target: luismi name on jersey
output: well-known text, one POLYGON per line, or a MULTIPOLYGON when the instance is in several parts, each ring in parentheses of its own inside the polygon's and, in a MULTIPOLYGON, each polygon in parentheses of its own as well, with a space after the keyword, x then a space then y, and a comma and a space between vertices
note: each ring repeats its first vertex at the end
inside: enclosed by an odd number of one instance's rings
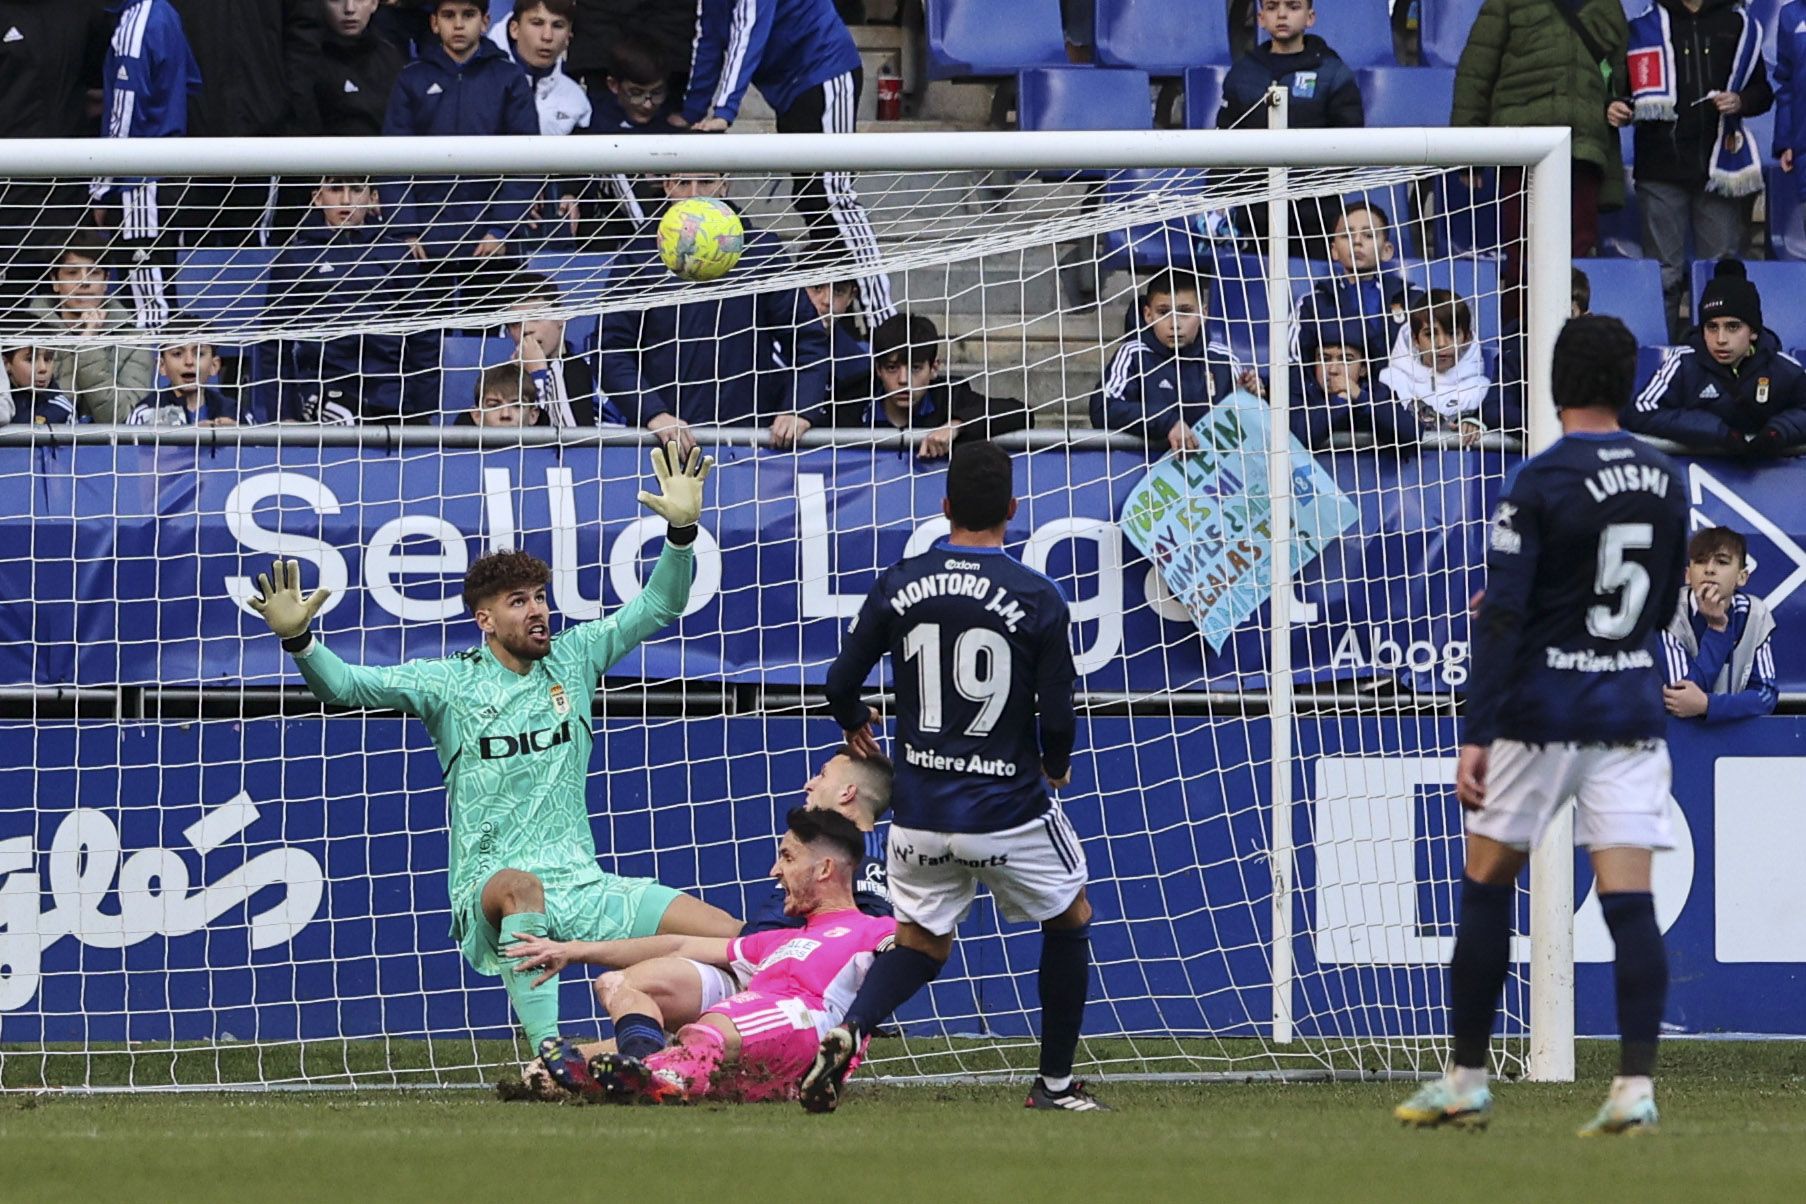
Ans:
POLYGON ((570 723, 568 719, 556 727, 503 735, 485 735, 480 738, 479 747, 481 757, 486 760, 501 759, 547 751, 571 741, 570 723))
POLYGON ((1666 497, 1671 485, 1671 478, 1668 472, 1660 467, 1635 463, 1627 464, 1606 465, 1585 479, 1584 483, 1589 493, 1596 502, 1603 502, 1618 494, 1632 492, 1645 492, 1660 497, 1666 497))
POLYGON ((897 615, 904 615, 912 605, 928 599, 947 597, 967 597, 982 601, 985 610, 997 614, 1013 633, 1027 616, 1023 607, 1011 598, 1007 589, 978 574, 961 572, 940 572, 912 580, 897 590, 890 600, 890 606, 897 615))

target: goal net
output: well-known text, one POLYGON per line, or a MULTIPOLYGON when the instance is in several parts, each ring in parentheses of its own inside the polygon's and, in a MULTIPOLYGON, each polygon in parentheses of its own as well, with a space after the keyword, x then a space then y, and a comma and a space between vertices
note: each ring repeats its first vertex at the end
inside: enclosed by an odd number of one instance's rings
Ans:
MULTIPOLYGON (((764 905, 782 816, 840 739, 818 693, 844 627, 878 570, 943 534, 944 438, 988 430, 1013 448, 1020 507, 1009 541, 1071 599, 1081 718, 1072 784, 1060 793, 1090 862, 1094 966, 1079 1072, 1095 1075, 1417 1074, 1440 1065, 1461 846, 1453 773, 1471 597, 1481 586, 1489 509, 1546 403, 1527 372, 1567 277, 1554 137, 1507 131, 1337 133, 474 140, 451 153, 431 139, 183 146, 46 143, 34 177, 0 183, 10 298, 0 302, 8 377, 0 465, 0 1087, 479 1085, 525 1058, 501 985, 466 968, 448 932, 446 793, 424 727, 400 715, 319 709, 244 599, 275 555, 338 592, 318 628, 346 660, 382 665, 477 644, 458 594, 465 567, 488 549, 521 545, 550 563, 556 624, 596 619, 640 592, 661 528, 636 505, 652 425, 717 454, 688 612, 600 681, 589 802, 601 862, 746 914, 764 905), (741 260, 718 280, 685 282, 660 266, 651 227, 674 197, 720 194, 744 219, 741 260), (93 176, 112 182, 98 225, 84 206, 93 176)), ((1003 920, 982 892, 944 973, 873 1047, 868 1073, 903 1078, 1027 1075, 1036 1064, 1038 933, 1003 920)), ((1502 1070, 1525 1069, 1528 941, 1520 939, 1497 1046, 1502 1070)), ((608 1035, 585 973, 568 970, 560 999, 567 1032, 608 1035)))

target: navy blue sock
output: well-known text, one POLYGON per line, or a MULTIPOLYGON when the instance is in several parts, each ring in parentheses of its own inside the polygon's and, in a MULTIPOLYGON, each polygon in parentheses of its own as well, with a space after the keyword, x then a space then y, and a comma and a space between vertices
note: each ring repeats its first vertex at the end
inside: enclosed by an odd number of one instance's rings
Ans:
POLYGON ((614 1023, 617 1052, 642 1060, 664 1049, 667 1043, 666 1036, 659 1022, 651 1017, 643 1014, 629 1013, 617 1018, 614 1023))
POLYGON ((1615 979, 1617 1010, 1621 1036, 1621 1076, 1650 1076, 1654 1072, 1658 1036, 1668 988, 1668 968, 1664 945, 1650 892, 1616 892, 1600 894, 1603 913, 1615 943, 1615 979))
POLYGON ((1038 988, 1042 1012, 1042 1035, 1039 1072, 1044 1079, 1070 1077, 1087 999, 1090 962, 1089 924, 1073 928, 1044 928, 1038 976, 1038 988))
POLYGON ((1448 969, 1454 1065, 1466 1068, 1486 1068, 1490 1037, 1510 963, 1510 942, 1516 884, 1496 885, 1485 884, 1463 877, 1455 950, 1448 969))
POLYGON ((898 946, 878 954, 845 1017, 846 1024, 867 1034, 940 974, 943 963, 917 950, 898 946))

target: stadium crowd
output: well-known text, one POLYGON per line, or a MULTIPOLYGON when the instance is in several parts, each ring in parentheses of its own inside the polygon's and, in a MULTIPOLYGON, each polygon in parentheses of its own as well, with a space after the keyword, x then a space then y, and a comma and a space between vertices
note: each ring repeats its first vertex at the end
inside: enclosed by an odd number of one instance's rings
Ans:
MULTIPOLYGON (((479 299, 541 314, 563 306, 560 282, 535 259, 550 249, 607 256, 609 280, 627 287, 664 279, 652 224, 668 201, 730 194, 727 178, 693 174, 658 178, 146 178, 0 183, 0 421, 222 425, 249 421, 642 427, 687 444, 694 424, 759 425, 783 448, 815 426, 922 429, 921 455, 944 456, 955 439, 1064 420, 1065 398, 1005 398, 974 387, 929 314, 899 310, 880 270, 809 286, 608 314, 599 322, 534 319, 505 325, 509 355, 452 395, 443 335, 382 333, 397 315, 479 299), (264 251, 263 302, 290 327, 368 320, 371 332, 226 349, 179 303, 179 255, 264 251)), ((1445 87, 1453 125, 1567 125, 1574 131, 1574 310, 1661 306, 1659 321, 1642 323, 1649 383, 1625 422, 1701 449, 1764 456, 1796 444, 1806 424, 1806 390, 1788 336, 1769 329, 1744 257, 1783 256, 1805 173, 1792 170, 1806 122, 1792 78, 1806 32, 1806 8, 1729 0, 1658 0, 1629 18, 1620 0, 1432 0, 1410 7, 1288 0, 1183 0, 1216 20, 1232 62, 1185 71, 1187 120, 1231 129, 1265 122, 1267 89, 1285 87, 1294 129, 1392 122, 1399 75, 1415 122, 1445 87), (1633 277, 1594 255, 1647 250, 1655 270, 1633 277), (1371 70, 1376 27, 1388 57, 1431 64, 1371 70), (1452 68, 1434 64, 1458 21, 1467 21, 1452 68), (1359 27, 1364 48, 1352 66, 1334 42, 1359 27), (1714 296, 1723 316, 1693 324, 1714 296)), ((208 137, 705 133, 730 129, 755 88, 783 131, 852 131, 866 72, 845 19, 863 15, 858 1, 636 0, 0 0, 0 137, 208 137)), ((1416 187, 1295 205, 1297 306, 1290 349, 1295 434, 1316 447, 1354 431, 1402 448, 1440 431, 1463 442, 1523 429, 1522 178, 1478 168, 1416 187)), ((1248 261, 1259 275, 1263 211, 1228 211, 1182 255, 1128 256, 1144 278, 1088 405, 1092 424, 1183 451, 1198 417, 1228 391, 1267 388, 1258 315, 1244 312, 1248 261)), ((739 279, 783 271, 798 251, 855 266, 876 263, 879 237, 845 174, 797 176, 792 199, 803 231, 794 245, 748 221, 739 279)), ((1108 44, 1126 20, 1111 0, 1065 0, 1059 36, 1073 65, 1037 68, 1093 82, 1118 73, 1108 44)), ((1018 122, 1035 126, 1025 87, 1018 122)))

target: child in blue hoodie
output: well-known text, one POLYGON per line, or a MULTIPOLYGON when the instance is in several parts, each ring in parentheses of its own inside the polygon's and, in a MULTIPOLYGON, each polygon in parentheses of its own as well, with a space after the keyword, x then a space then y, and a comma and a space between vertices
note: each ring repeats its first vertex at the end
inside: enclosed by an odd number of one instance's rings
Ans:
POLYGON ((1130 433, 1145 440, 1149 445, 1184 452, 1199 446, 1192 427, 1217 399, 1228 396, 1237 386, 1228 349, 1206 345, 1203 329, 1209 295, 1196 278, 1171 271, 1152 280, 1141 298, 1142 329, 1122 342, 1111 360, 1100 389, 1090 400, 1090 415, 1094 428, 1130 433))
MULTIPOLYGON (((437 0, 430 20, 438 44, 422 47, 420 58, 403 68, 390 99, 384 125, 384 135, 456 137, 539 134, 540 121, 531 80, 507 52, 484 36, 488 28, 488 0, 437 0)), ((467 275, 508 253, 508 240, 516 236, 542 183, 533 179, 410 177, 384 187, 384 203, 391 211, 391 225, 410 245, 413 257, 428 264, 432 274, 467 275)), ((514 269, 503 260, 483 272, 499 279, 514 269)))
MULTIPOLYGON (((412 296, 422 271, 407 246, 381 219, 376 190, 366 178, 326 176, 312 194, 312 207, 289 245, 280 252, 272 267, 268 308, 287 322, 375 325, 412 311, 412 296)), ((281 345, 282 414, 285 418, 332 424, 366 423, 428 418, 438 404, 440 387, 436 336, 358 333, 317 341, 288 341, 281 345)))
POLYGON ((1731 528, 1715 527, 1699 531, 1689 540, 1687 577, 1678 608, 1662 638, 1668 681, 1663 690, 1666 710, 1677 718, 1699 718, 1708 724, 1772 714, 1778 702, 1776 671, 1771 643, 1776 624, 1764 601, 1742 591, 1749 578, 1747 540, 1731 528))

